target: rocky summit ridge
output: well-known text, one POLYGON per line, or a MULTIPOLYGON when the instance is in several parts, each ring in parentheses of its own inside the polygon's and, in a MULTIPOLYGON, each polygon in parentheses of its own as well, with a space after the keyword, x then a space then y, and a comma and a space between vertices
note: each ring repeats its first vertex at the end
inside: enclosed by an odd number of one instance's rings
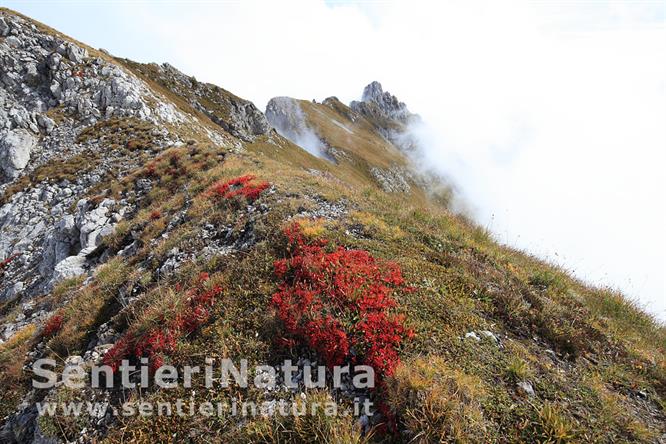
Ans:
POLYGON ((284 97, 273 97, 263 113, 255 104, 166 64, 138 63, 90 47, 12 10, 0 9, 0 443, 112 442, 666 442, 666 329, 617 292, 591 287, 549 264, 496 242, 486 230, 451 209, 452 185, 420 164, 419 142, 411 132, 421 119, 376 81, 366 86, 359 101, 346 104, 332 96, 321 102, 284 97), (196 377, 193 389, 148 387, 95 388, 87 380, 82 389, 32 387, 32 365, 40 358, 55 359, 57 371, 107 364, 116 370, 119 360, 176 365, 203 365, 203 357, 241 359, 278 369, 280 361, 291 359, 298 368, 294 386, 279 378, 276 387, 207 389, 196 377), (266 404, 270 411, 286 400, 306 405, 325 400, 347 409, 357 399, 374 401, 373 413, 348 416, 207 416, 146 418, 116 414, 126 403, 175 401, 180 398, 200 402, 239 399, 266 404), (349 379, 314 390, 304 387, 304 368, 314 364, 368 363, 381 378, 377 390, 355 388, 349 379), (39 415, 42 403, 91 402, 103 408, 78 415, 39 415))

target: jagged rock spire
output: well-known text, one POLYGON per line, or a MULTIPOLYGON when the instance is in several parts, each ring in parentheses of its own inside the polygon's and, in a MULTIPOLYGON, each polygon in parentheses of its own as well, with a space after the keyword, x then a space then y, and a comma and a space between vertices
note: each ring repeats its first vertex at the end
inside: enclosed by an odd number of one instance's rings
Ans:
POLYGON ((361 102, 355 101, 351 103, 351 108, 360 113, 366 115, 370 114, 376 117, 382 117, 398 121, 402 123, 408 123, 416 116, 409 111, 404 103, 399 101, 397 97, 388 92, 383 90, 381 83, 377 81, 373 81, 364 88, 361 102))

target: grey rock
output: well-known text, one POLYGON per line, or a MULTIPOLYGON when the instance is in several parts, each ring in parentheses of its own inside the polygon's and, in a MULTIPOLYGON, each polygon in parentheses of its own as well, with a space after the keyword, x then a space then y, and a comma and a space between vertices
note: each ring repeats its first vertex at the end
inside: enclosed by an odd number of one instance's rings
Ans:
POLYGON ((23 291, 24 287, 25 287, 23 282, 19 281, 10 286, 5 292, 3 296, 0 300, 12 300, 16 298, 23 291))
POLYGON ((410 125, 416 124, 421 121, 419 116, 410 112, 405 104, 401 102, 393 95, 383 90, 382 85, 375 81, 365 87, 361 101, 352 101, 349 108, 368 119, 383 136, 397 147, 408 152, 418 149, 418 140, 409 130, 410 125))
POLYGON ((102 345, 105 344, 110 344, 114 342, 118 338, 119 334, 112 328, 106 323, 100 326, 97 332, 98 344, 102 345))
POLYGON ((82 62, 88 55, 86 50, 72 43, 68 43, 66 46, 66 55, 69 60, 77 64, 82 62))
POLYGON ((0 17, 0 36, 2 36, 4 37, 8 35, 10 31, 10 28, 4 18, 0 17))
POLYGON ((535 396, 535 392, 531 383, 526 381, 522 381, 517 383, 517 388, 519 392, 530 397, 531 397, 535 396))
POLYGON ((397 192, 406 193, 410 191, 411 187, 408 181, 411 177, 407 171, 397 166, 394 166, 389 169, 383 169, 375 167, 370 167, 370 172, 371 174, 385 192, 393 193, 397 192))
POLYGON ((83 365, 84 364, 84 360, 82 356, 78 355, 69 355, 65 360, 65 367, 79 367, 83 365))
POLYGON ((47 134, 50 134, 55 126, 55 122, 51 119, 45 115, 39 114, 37 117, 37 119, 39 126, 43 128, 47 134))
POLYGON ((40 75, 38 71, 36 63, 28 63, 25 67, 25 79, 27 83, 31 84, 35 84, 39 83, 40 77, 40 75))
POLYGON ((31 153, 36 144, 37 140, 31 133, 23 129, 15 129, 0 136, 0 168, 6 177, 10 179, 16 178, 29 162, 31 153))
POLYGON ((79 230, 76 225, 74 216, 67 215, 57 223, 53 232, 49 238, 44 249, 42 261, 39 268, 41 274, 46 277, 51 276, 54 267, 73 253, 80 251, 79 236, 79 230))
POLYGON ((288 97, 275 97, 268 102, 265 113, 269 123, 282 136, 314 155, 321 157, 325 156, 326 146, 317 134, 308 126, 301 108, 297 101, 288 97))
POLYGON ((58 81, 54 80, 50 86, 49 89, 54 97, 59 100, 62 99, 62 89, 60 84, 58 81))
POLYGON ((59 53, 55 52, 54 51, 47 59, 47 65, 51 71, 57 71, 60 66, 62 58, 62 57, 59 53))
POLYGON ((493 333, 487 330, 486 330, 479 332, 483 335, 488 338, 492 341, 496 343, 499 343, 499 338, 493 333))
POLYGON ((54 268, 52 282, 57 283, 66 279, 82 275, 86 273, 86 269, 85 267, 87 260, 84 255, 77 255, 75 256, 71 256, 59 262, 54 268))
POLYGON ((11 443, 16 442, 31 442, 34 435, 37 415, 38 415, 36 407, 31 407, 21 411, 8 420, 0 431, 0 442, 7 442, 11 443))
POLYGON ((110 199, 105 199, 97 208, 89 209, 89 202, 85 199, 76 204, 79 212, 76 219, 76 223, 79 228, 79 232, 81 248, 96 247, 100 243, 103 236, 110 234, 113 230, 108 226, 114 224, 110 217, 110 208, 115 202, 110 199))
POLYGON ((382 118, 396 120, 403 123, 408 123, 416 116, 410 112, 405 104, 401 102, 393 95, 388 92, 384 92, 381 84, 377 81, 373 81, 364 88, 361 102, 353 101, 350 106, 354 110, 362 114, 375 118, 380 117, 382 118))
MULTIPOLYGON (((272 129, 266 118, 252 102, 242 99, 215 86, 199 82, 193 81, 191 77, 184 74, 172 66, 166 63, 159 66, 159 75, 168 82, 182 95, 189 98, 192 105, 207 116, 215 123, 234 136, 246 141, 252 141, 257 136, 266 134, 272 129), (209 109, 209 102, 214 102, 217 108, 222 108, 226 111, 223 116, 213 109, 209 109), (209 100, 208 104, 198 98, 204 96, 209 100)), ((169 111, 158 107, 158 111, 167 116, 169 111)))
POLYGON ((465 334, 465 339, 469 338, 473 339, 478 342, 482 339, 474 332, 472 331, 465 334))
POLYGON ((26 315, 29 315, 33 313, 35 306, 34 302, 30 301, 27 302, 22 304, 21 308, 23 313, 26 315))
POLYGON ((21 40, 17 37, 13 35, 6 37, 5 42, 8 46, 15 48, 22 46, 22 44, 21 40))

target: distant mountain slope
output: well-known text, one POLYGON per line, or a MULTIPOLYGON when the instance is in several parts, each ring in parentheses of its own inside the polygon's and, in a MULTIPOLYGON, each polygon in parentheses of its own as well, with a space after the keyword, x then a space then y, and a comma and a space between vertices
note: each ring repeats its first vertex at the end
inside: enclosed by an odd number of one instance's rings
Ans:
POLYGON ((347 106, 333 96, 320 103, 283 97, 272 99, 264 114, 254 104, 214 85, 202 83, 169 65, 139 64, 87 46, 5 8, 0 9, 0 377, 0 442, 40 443, 73 442, 666 442, 666 329, 617 293, 584 285, 563 271, 526 254, 498 244, 484 229, 449 210, 450 187, 416 165, 409 129, 419 118, 375 81, 366 87, 362 99, 347 106), (290 358, 302 372, 307 363, 370 363, 381 378, 377 390, 330 386, 306 390, 301 376, 293 389, 280 380, 275 390, 250 387, 206 388, 202 373, 193 377, 193 388, 92 388, 32 388, 32 363, 46 357, 56 360, 57 370, 105 364, 115 367, 123 358, 135 363, 205 366, 205 357, 276 366, 290 358), (341 408, 351 407, 354 397, 374 401, 373 416, 238 416, 234 414, 148 417, 114 414, 128 402, 216 402, 234 399, 276 406, 282 400, 307 406, 328 400, 341 408), (40 402, 97 402, 108 410, 85 411, 80 415, 38 415, 40 402))

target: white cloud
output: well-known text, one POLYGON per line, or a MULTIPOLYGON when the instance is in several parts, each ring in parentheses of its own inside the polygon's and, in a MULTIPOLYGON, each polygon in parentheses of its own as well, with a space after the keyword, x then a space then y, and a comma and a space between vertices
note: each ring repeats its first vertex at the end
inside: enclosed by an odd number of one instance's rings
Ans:
MULTIPOLYGON (((270 97, 282 95, 308 99, 336 95, 345 102, 359 97, 365 83, 378 79, 430 124, 430 160, 456 179, 476 209, 479 222, 492 228, 500 240, 556 260, 589 281, 620 287, 630 296, 639 298, 652 311, 666 320, 664 171, 666 144, 666 33, 663 3, 619 1, 577 2, 478 1, 326 3, 314 1, 124 3, 109 16, 123 18, 96 35, 100 45, 121 55, 146 61, 162 56, 181 69, 254 101, 262 109, 270 97)), ((95 11, 72 6, 72 34, 82 19, 99 21, 100 17, 78 17, 95 11)), ((50 24, 46 7, 40 6, 40 18, 50 24)), ((67 17, 62 4, 52 14, 67 17)))

